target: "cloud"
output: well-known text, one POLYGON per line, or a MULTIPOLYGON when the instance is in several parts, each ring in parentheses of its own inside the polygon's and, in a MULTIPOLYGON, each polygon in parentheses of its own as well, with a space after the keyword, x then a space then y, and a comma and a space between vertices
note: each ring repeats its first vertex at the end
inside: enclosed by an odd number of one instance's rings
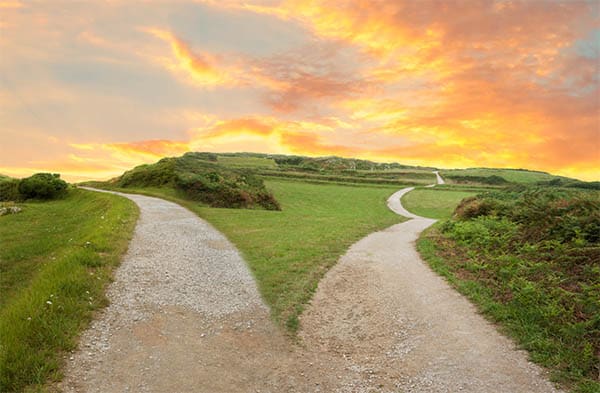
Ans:
POLYGON ((155 157, 162 157, 175 155, 179 155, 189 150, 189 144, 185 142, 164 140, 147 140, 145 141, 122 143, 117 143, 105 144, 104 147, 113 150, 128 153, 137 153, 154 156, 155 157))
POLYGON ((0 50, 7 55, 0 65, 0 82, 9 88, 0 94, 3 133, 28 138, 27 147, 13 149, 1 158, 15 165, 43 147, 48 135, 74 142, 68 149, 47 148, 41 153, 60 157, 52 162, 76 161, 76 157, 110 161, 118 168, 192 150, 244 149, 309 154, 336 154, 440 166, 519 166, 584 176, 600 171, 600 83, 597 46, 600 6, 594 1, 511 1, 477 0, 459 2, 382 0, 376 2, 343 0, 197 1, 192 6, 186 2, 147 4, 148 12, 138 17, 127 1, 74 7, 68 18, 50 6, 2 9, 10 14, 0 36, 0 50), (277 50, 262 48, 271 31, 279 32, 277 50), (252 29, 261 30, 256 41, 242 40, 235 34, 252 34, 252 29), (238 29, 241 18, 253 19, 245 29, 238 29), (280 26, 293 26, 293 32, 280 26))
POLYGON ((15 0, 8 0, 6 1, 0 1, 0 8, 20 8, 24 6, 22 2, 15 0))
POLYGON ((174 36, 171 32, 155 28, 142 28, 141 30, 158 38, 166 42, 170 45, 173 54, 174 60, 167 58, 158 59, 165 67, 173 72, 183 74, 188 77, 191 82, 198 86, 211 87, 221 85, 234 85, 240 83, 234 75, 240 72, 234 67, 226 67, 222 65, 220 59, 209 53, 196 51, 194 54, 186 43, 174 36))

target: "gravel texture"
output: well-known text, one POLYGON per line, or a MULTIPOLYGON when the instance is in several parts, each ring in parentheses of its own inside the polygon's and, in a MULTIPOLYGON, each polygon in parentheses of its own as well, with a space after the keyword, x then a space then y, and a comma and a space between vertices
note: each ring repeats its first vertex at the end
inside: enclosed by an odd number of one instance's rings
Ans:
POLYGON ((398 392, 547 393, 558 392, 547 380, 542 370, 528 361, 527 356, 476 312, 472 305, 425 265, 413 247, 420 232, 435 221, 411 215, 402 208, 399 197, 411 189, 405 189, 393 195, 388 202, 391 209, 412 219, 366 237, 353 245, 321 282, 313 300, 301 318, 300 341, 289 340, 273 323, 244 262, 231 244, 209 225, 182 207, 159 199, 134 195, 125 195, 139 205, 141 212, 130 247, 108 291, 109 305, 82 336, 79 349, 68 357, 65 378, 59 387, 68 392, 326 392, 351 393, 398 392))
MULTIPOLYGON (((282 336, 271 324, 268 309, 261 300, 253 279, 243 259, 226 238, 208 224, 189 211, 176 204, 159 199, 138 195, 123 195, 137 203, 140 208, 140 217, 128 250, 107 293, 110 304, 98 317, 81 338, 79 350, 70 356, 62 388, 67 391, 105 392, 142 391, 164 391, 165 385, 153 378, 166 372, 187 379, 182 370, 196 373, 178 359, 192 359, 187 350, 198 344, 198 340, 208 342, 212 336, 229 329, 242 329, 247 336, 253 331, 256 321, 262 321, 269 334, 282 336)), ((169 378, 165 378, 166 386, 177 386, 169 378)), ((184 384, 180 387, 181 391, 195 391, 184 384)))

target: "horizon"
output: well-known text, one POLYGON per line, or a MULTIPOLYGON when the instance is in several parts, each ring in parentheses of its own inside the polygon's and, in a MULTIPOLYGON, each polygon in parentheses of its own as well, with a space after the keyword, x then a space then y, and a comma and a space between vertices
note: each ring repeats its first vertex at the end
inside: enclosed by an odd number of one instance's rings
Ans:
MULTIPOLYGON (((306 157, 318 159, 319 158, 339 158, 348 160, 365 160, 355 157, 348 157, 332 155, 321 155, 313 156, 292 154, 270 153, 265 153, 245 151, 231 152, 217 152, 195 151, 183 152, 180 156, 165 156, 156 160, 156 161, 135 165, 125 171, 133 169, 138 166, 153 164, 164 158, 170 158, 179 157, 188 153, 213 153, 219 155, 224 155, 263 154, 267 156, 278 156, 276 155, 293 156, 306 157)), ((539 170, 524 168, 502 167, 467 167, 461 168, 439 167, 416 165, 406 165, 410 168, 417 168, 432 169, 435 171, 443 171, 465 169, 487 169, 498 170, 523 171, 549 174, 555 176, 563 176, 548 172, 539 170)), ((113 176, 104 178, 89 178, 86 176, 81 177, 75 176, 71 178, 65 177, 60 172, 46 171, 49 173, 58 173, 62 179, 75 184, 79 182, 92 181, 104 181, 119 177, 125 172, 113 176)), ((380 164, 396 164, 405 165, 400 162, 390 161, 366 160, 364 161, 369 161, 380 164)), ((575 180, 584 181, 581 179, 571 178, 575 180)), ((587 180, 590 181, 599 181, 597 180, 587 180)), ((31 175, 35 173, 31 171, 31 175)), ((2 172, 0 175, 4 175, 2 172)))
POLYGON ((235 152, 342 157, 438 168, 491 168, 524 169, 590 181, 600 181, 600 3, 593 1, 522 1, 422 2, 382 0, 376 4, 356 1, 244 1, 184 0, 172 3, 128 1, 92 2, 33 2, 0 0, 0 174, 23 178, 37 172, 57 172, 67 181, 101 180, 116 177, 132 167, 190 151, 235 152))

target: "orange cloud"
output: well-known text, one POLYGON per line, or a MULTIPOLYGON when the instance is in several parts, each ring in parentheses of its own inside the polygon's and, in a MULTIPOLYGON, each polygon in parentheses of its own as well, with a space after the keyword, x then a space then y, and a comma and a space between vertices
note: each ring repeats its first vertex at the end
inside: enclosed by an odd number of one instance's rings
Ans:
POLYGON ((19 8, 23 7, 23 3, 19 1, 15 0, 11 1, 0 1, 0 8, 19 8))
POLYGON ((190 150, 189 145, 187 142, 164 140, 149 140, 144 141, 125 143, 115 143, 102 145, 104 148, 126 153, 137 153, 157 157, 161 157, 179 155, 190 150))
POLYGON ((341 145, 329 144, 323 141, 324 138, 317 134, 290 132, 281 134, 281 144, 294 153, 313 155, 333 155, 352 156, 358 153, 364 153, 364 150, 354 148, 341 145))
POLYGON ((142 31, 152 35, 168 43, 171 47, 175 61, 169 60, 161 60, 168 69, 176 73, 180 73, 186 75, 195 85, 208 87, 220 85, 230 85, 238 83, 231 74, 240 72, 234 68, 225 68, 216 57, 208 53, 202 53, 198 52, 192 53, 187 44, 175 37, 171 32, 155 28, 143 28, 142 31))

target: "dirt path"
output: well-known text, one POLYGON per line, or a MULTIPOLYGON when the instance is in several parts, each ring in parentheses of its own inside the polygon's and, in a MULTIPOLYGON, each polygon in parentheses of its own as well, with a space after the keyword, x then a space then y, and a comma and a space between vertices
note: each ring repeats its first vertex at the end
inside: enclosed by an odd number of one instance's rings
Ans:
MULTIPOLYGON (((468 392, 555 392, 536 367, 527 362, 525 353, 514 350, 511 342, 498 334, 468 303, 422 263, 412 244, 418 234, 434 221, 417 218, 368 236, 352 246, 320 284, 314 299, 303 316, 300 344, 292 344, 272 322, 245 264, 233 246, 212 227, 182 207, 159 199, 135 195, 125 195, 139 205, 141 212, 130 247, 108 292, 110 304, 82 336, 80 349, 68 359, 65 378, 60 387, 67 392, 468 392)), ((401 213, 399 195, 403 190, 390 198, 390 208, 401 213)))
POLYGON ((241 257, 225 237, 192 213, 176 204, 159 199, 136 195, 125 195, 140 206, 140 217, 127 253, 108 292, 110 304, 83 335, 79 350, 70 357, 61 389, 67 392, 246 392, 250 387, 282 386, 278 374, 284 374, 289 356, 289 343, 271 321, 268 309, 261 300, 252 277, 241 257))
MULTIPOLYGON (((420 233, 436 221, 408 213, 400 204, 400 197, 413 189, 408 187, 392 195, 387 202, 392 211, 413 219, 379 232, 374 233, 354 244, 322 281, 310 306, 303 315, 301 336, 305 345, 347 359, 349 370, 362 370, 363 389, 342 391, 387 392, 470 392, 476 393, 525 392, 547 393, 557 392, 548 381, 541 369, 528 361, 526 352, 517 350, 512 342, 498 333, 494 327, 478 314, 473 306, 426 266, 415 249, 414 243, 420 233)), ((444 184, 437 172, 438 184, 444 184)))

